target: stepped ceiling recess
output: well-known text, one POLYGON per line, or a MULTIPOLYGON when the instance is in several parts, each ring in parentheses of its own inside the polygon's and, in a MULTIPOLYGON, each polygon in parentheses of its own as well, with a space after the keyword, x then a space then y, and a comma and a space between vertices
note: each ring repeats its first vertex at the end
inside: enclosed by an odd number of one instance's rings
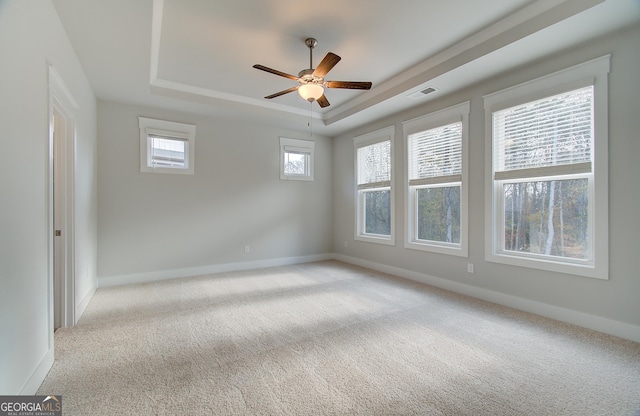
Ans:
POLYGON ((306 132, 310 116, 314 133, 335 136, 357 126, 446 95, 484 79, 585 42, 598 36, 638 22, 640 18, 640 3, 636 0, 448 0, 413 0, 381 1, 359 0, 325 0, 318 5, 288 0, 91 0, 52 0, 98 99, 158 107, 179 111, 267 124, 306 132), (313 52, 315 66, 330 51, 342 57, 326 79, 373 82, 371 90, 332 89, 326 94, 332 104, 324 108, 315 103, 310 106, 296 92, 268 100, 262 97, 292 87, 292 80, 254 69, 256 63, 294 75, 309 65, 309 52, 304 40, 310 37, 318 40, 313 52), (428 94, 419 92, 428 88, 436 90, 428 94))

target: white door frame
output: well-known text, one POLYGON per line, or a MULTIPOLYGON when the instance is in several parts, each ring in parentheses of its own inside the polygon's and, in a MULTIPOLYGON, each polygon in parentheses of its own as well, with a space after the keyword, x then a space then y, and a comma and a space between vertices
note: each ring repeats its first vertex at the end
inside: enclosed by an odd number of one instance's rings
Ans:
POLYGON ((76 322, 75 285, 75 222, 74 211, 75 155, 75 113, 78 107, 62 79, 53 66, 49 65, 49 111, 47 184, 48 188, 48 275, 49 321, 51 338, 56 327, 74 326, 76 322), (60 170, 63 183, 56 187, 62 191, 61 200, 58 208, 63 210, 61 235, 56 237, 54 227, 54 153, 58 140, 62 141, 57 148, 64 153, 59 158, 63 165, 60 170), (60 280, 62 290, 54 291, 54 283, 55 269, 58 265, 63 275, 60 280), (65 128, 54 137, 53 121, 54 116, 63 120, 65 128), (59 239, 58 244, 62 251, 60 257, 54 254, 55 239, 59 239))

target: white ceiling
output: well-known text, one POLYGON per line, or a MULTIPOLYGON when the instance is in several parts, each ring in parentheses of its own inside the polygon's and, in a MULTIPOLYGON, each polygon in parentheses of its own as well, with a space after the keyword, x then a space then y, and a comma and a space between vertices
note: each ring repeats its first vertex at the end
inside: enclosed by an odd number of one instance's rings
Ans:
POLYGON ((309 53, 303 39, 310 37, 319 40, 314 52, 314 66, 331 50, 343 59, 327 74, 327 80, 372 81, 374 87, 369 91, 334 89, 325 92, 332 105, 322 110, 315 102, 311 105, 314 132, 334 136, 368 122, 452 92, 488 77, 617 29, 640 21, 640 2, 635 0, 416 0, 375 1, 369 0, 325 0, 319 2, 274 0, 52 0, 97 97, 104 100, 153 106, 186 112, 254 121, 296 130, 308 130, 309 105, 294 92, 268 101, 262 97, 296 85, 294 81, 251 68, 256 63, 294 75, 308 67, 309 53), (433 86, 439 91, 419 100, 408 98, 409 93, 433 86))

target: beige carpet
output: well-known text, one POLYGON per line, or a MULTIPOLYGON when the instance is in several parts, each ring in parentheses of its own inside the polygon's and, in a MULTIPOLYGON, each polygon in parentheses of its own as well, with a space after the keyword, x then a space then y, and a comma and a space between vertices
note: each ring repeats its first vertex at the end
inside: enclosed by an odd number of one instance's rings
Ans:
POLYGON ((78 326, 55 333, 56 361, 37 394, 62 394, 65 415, 608 415, 638 415, 640 410, 640 344, 631 342, 337 262, 320 263, 238 272, 97 290, 78 326))

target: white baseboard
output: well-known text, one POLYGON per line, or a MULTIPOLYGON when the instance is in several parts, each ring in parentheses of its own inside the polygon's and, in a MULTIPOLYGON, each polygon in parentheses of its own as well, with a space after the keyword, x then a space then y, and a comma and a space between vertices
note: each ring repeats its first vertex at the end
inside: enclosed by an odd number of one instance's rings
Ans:
POLYGON ((340 254, 335 254, 334 259, 347 263, 363 267, 426 284, 447 290, 487 301, 575 325, 640 343, 640 326, 633 325, 548 304, 469 285, 429 275, 340 254))
POLYGON ((328 260, 335 258, 332 253, 303 256, 260 260, 232 263, 219 264, 206 266, 177 269, 149 272, 103 277, 98 278, 98 287, 106 287, 149 282, 171 279, 212 274, 225 272, 256 269, 259 268, 272 267, 297 264, 328 260))
MULTIPOLYGON (((218 273, 297 264, 333 259, 419 282, 516 309, 630 340, 640 343, 640 326, 625 323, 589 314, 507 294, 445 279, 413 271, 340 254, 327 253, 315 255, 259 260, 253 261, 221 264, 205 266, 103 277, 98 279, 98 287, 105 287, 148 282, 218 273)), ((85 296, 81 303, 83 312, 93 292, 85 296)))
POLYGON ((36 368, 32 374, 24 385, 17 394, 19 395, 35 395, 38 389, 44 380, 46 376, 50 370, 54 362, 54 349, 50 348, 45 354, 38 364, 36 368))
POLYGON ((76 324, 83 314, 90 301, 98 287, 97 279, 94 283, 82 298, 76 305, 75 318, 76 324))

